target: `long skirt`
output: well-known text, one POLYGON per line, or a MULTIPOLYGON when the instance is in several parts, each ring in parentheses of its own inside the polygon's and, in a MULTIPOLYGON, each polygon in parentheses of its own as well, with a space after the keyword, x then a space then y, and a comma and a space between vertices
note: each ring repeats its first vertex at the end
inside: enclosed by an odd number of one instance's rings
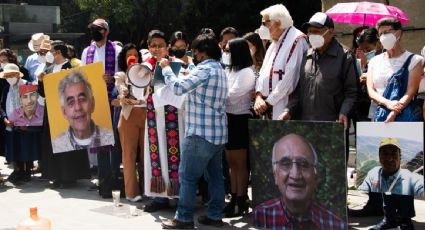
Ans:
POLYGON ((84 149, 61 153, 53 153, 50 134, 49 126, 47 121, 47 117, 46 115, 43 127, 42 144, 42 153, 41 162, 42 176, 47 179, 52 180, 58 180, 67 182, 71 182, 80 179, 90 179, 90 170, 88 158, 87 150, 84 149))
POLYGON ((19 128, 20 127, 15 127, 12 133, 13 137, 12 139, 14 147, 13 148, 14 151, 11 158, 11 161, 22 162, 28 162, 38 160, 40 159, 41 149, 41 140, 42 126, 31 126, 29 127, 25 127, 25 129, 19 128))

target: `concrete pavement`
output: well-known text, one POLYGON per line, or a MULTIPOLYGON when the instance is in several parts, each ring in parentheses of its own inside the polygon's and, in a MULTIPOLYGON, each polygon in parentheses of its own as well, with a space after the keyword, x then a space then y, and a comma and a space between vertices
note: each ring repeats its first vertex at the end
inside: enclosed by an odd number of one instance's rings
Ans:
MULTIPOLYGON (((80 180, 75 187, 67 189, 60 189, 54 190, 49 188, 49 182, 40 180, 35 176, 31 182, 15 186, 7 182, 6 184, 0 187, 0 230, 9 230, 14 229, 19 221, 25 218, 29 215, 29 208, 34 206, 38 207, 39 215, 47 217, 51 220, 53 229, 66 230, 112 230, 123 229, 127 230, 154 229, 161 229, 161 221, 168 218, 172 218, 174 214, 174 210, 161 211, 153 214, 148 213, 138 210, 138 216, 131 216, 129 213, 128 201, 122 200, 123 206, 118 208, 112 207, 112 199, 103 199, 94 191, 87 191, 92 184, 89 180, 80 180)), ((250 215, 240 218, 228 218, 224 219, 226 226, 222 229, 254 229, 251 224, 251 217, 250 215)), ((414 218, 416 229, 425 229, 425 200, 415 200, 415 204, 417 216, 414 218)), ((365 218, 349 219, 350 229, 367 229, 376 223, 382 218, 365 218)), ((359 208, 366 202, 367 197, 355 191, 349 191, 349 201, 350 207, 359 208)), ((0 156, 0 170, 3 176, 7 176, 13 171, 4 164, 4 158, 0 156)), ((196 208, 196 214, 204 214, 205 210, 198 200, 196 208)), ((199 224, 195 221, 198 229, 215 229, 205 227, 199 224)), ((138 206, 147 203, 146 199, 141 203, 137 203, 138 206)))

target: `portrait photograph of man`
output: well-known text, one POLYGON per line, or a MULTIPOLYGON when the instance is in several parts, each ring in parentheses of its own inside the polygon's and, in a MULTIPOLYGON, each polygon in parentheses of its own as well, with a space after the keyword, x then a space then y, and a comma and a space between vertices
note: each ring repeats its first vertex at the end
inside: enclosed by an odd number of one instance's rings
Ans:
POLYGON ((97 63, 80 68, 64 71, 46 76, 45 82, 47 106, 50 124, 53 153, 65 152, 82 149, 96 148, 101 146, 112 145, 115 143, 113 134, 109 107, 107 98, 106 87, 103 81, 100 67, 97 63))
POLYGON ((415 211, 416 201, 419 197, 424 197, 423 155, 424 144, 423 146, 423 122, 393 122, 386 124, 382 122, 357 122, 357 144, 355 183, 355 189, 357 189, 359 199, 364 200, 364 205, 358 202, 350 205, 348 211, 349 216, 362 218, 364 217, 377 216, 382 220, 378 221, 373 229, 392 229, 400 227, 400 229, 414 229, 415 221, 414 217, 419 217, 424 214, 415 211))
POLYGON ((250 120, 250 136, 251 142, 250 151, 252 174, 253 218, 254 225, 259 228, 280 229, 346 229, 346 187, 343 125, 330 122, 287 122, 250 120))
POLYGON ((424 192, 423 161, 423 124, 420 122, 396 122, 388 124, 371 122, 362 122, 358 124, 357 139, 357 172, 356 181, 357 189, 366 192, 380 192, 404 195, 422 196, 424 192))
POLYGON ((39 95, 37 91, 37 85, 28 84, 30 85, 19 85, 19 99, 21 107, 17 108, 9 117, 9 120, 13 122, 14 126, 18 127, 33 126, 42 126, 43 122, 44 112, 44 106, 40 105, 39 100, 39 95))

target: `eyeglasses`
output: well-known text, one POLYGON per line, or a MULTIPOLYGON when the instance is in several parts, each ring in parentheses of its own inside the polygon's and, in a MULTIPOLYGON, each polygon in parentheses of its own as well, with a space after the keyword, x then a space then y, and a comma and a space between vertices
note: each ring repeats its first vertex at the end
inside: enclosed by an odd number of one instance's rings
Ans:
POLYGON ((166 47, 162 45, 151 45, 153 46, 150 46, 148 47, 156 50, 163 49, 166 47))
POLYGON ((229 53, 230 51, 230 49, 229 48, 225 48, 224 47, 223 52, 229 53))
POLYGON ((379 37, 384 34, 388 34, 393 32, 391 31, 396 31, 393 29, 388 29, 390 30, 383 31, 378 34, 379 37))
POLYGON ((262 21, 262 25, 265 26, 266 26, 267 23, 271 22, 271 20, 264 20, 266 21, 262 21))
POLYGON ((313 31, 309 31, 307 32, 307 36, 312 35, 320 35, 324 36, 328 33, 329 29, 326 27, 322 27, 327 30, 323 31, 323 29, 313 31))
POLYGON ((287 158, 283 158, 283 159, 273 162, 274 165, 278 164, 279 169, 285 172, 289 172, 292 168, 294 163, 298 167, 296 168, 301 169, 302 173, 310 172, 311 169, 315 167, 315 165, 310 163, 306 160, 292 160, 287 158))

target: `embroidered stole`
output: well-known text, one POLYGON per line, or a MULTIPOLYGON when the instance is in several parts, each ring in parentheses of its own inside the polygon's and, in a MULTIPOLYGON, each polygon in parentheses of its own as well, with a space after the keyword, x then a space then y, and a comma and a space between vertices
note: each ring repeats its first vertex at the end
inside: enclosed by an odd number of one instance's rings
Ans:
POLYGON ((178 196, 179 190, 179 176, 178 171, 180 159, 179 131, 178 122, 178 110, 176 107, 169 105, 164 106, 165 129, 166 137, 167 154, 168 166, 169 182, 167 186, 165 186, 165 182, 162 173, 159 149, 157 122, 152 96, 154 90, 153 89, 147 100, 147 115, 148 133, 149 149, 151 168, 151 192, 156 193, 163 193, 166 189, 168 196, 178 196))
MULTIPOLYGON (((279 80, 277 81, 281 81, 283 76, 285 73, 285 66, 277 71, 274 70, 274 67, 276 59, 279 54, 280 50, 282 47, 289 32, 292 28, 293 27, 289 27, 286 32, 279 46, 275 56, 273 59, 272 64, 269 75, 269 94, 272 92, 273 88, 272 81, 273 83, 273 74, 275 73, 279 75, 279 80)), ((305 35, 301 35, 297 37, 296 38, 292 45, 287 58, 285 65, 287 64, 292 56, 294 51, 297 44, 301 39, 305 37, 305 35)), ((273 108, 266 110, 266 115, 268 119, 272 119, 273 115, 273 108)))

